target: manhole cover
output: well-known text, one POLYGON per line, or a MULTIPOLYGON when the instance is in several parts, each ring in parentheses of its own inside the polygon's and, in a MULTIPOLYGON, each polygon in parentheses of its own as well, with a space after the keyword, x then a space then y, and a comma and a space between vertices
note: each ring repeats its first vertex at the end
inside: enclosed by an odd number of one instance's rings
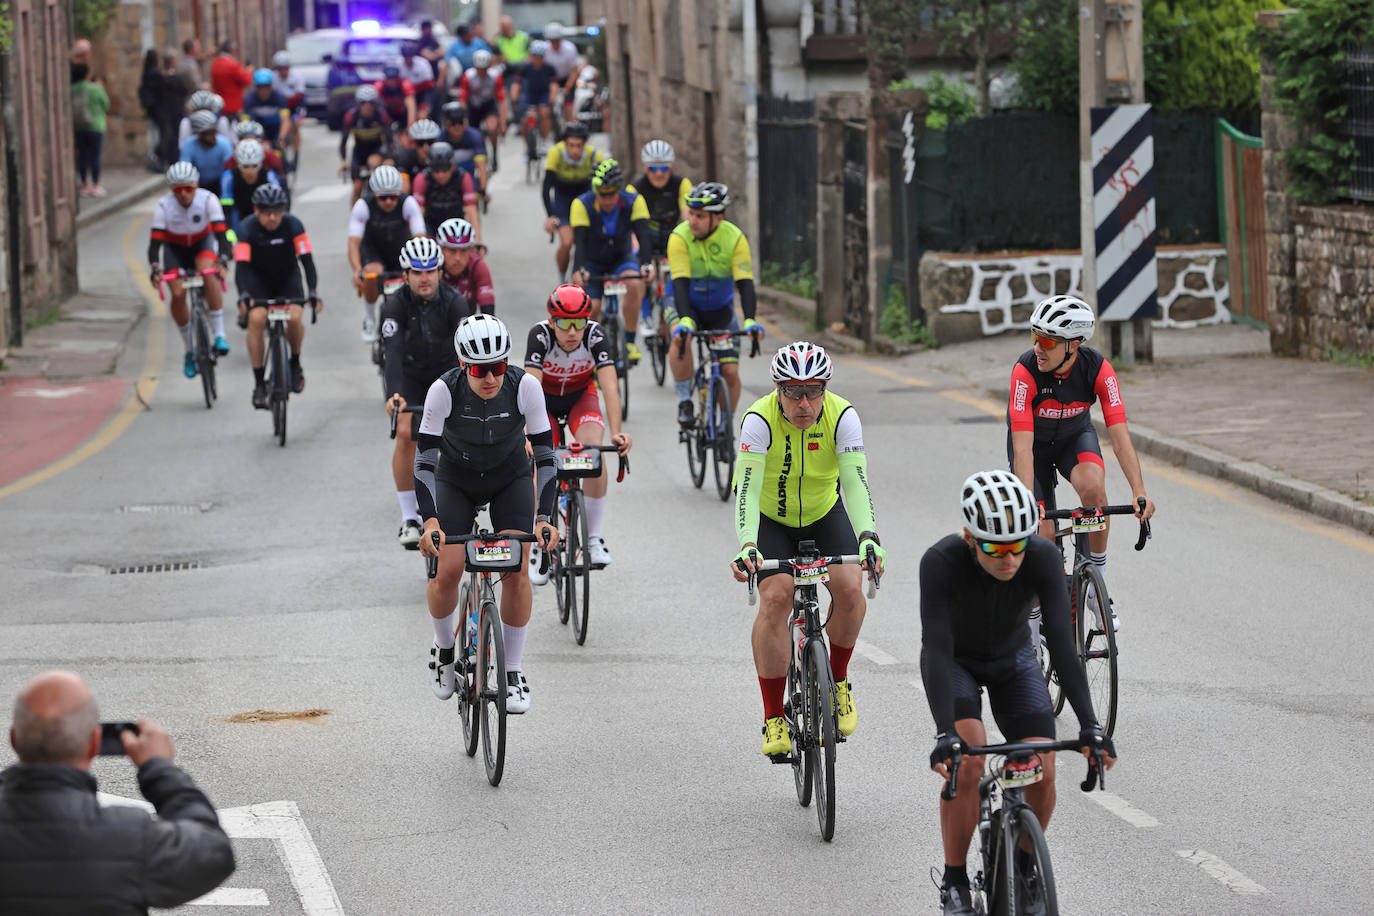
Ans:
POLYGON ((213 508, 213 504, 209 502, 192 504, 137 504, 120 506, 117 511, 132 514, 170 514, 193 515, 208 512, 213 508))
POLYGON ((201 569, 200 561, 191 561, 177 561, 116 566, 110 566, 106 568, 109 574, 126 574, 157 573, 201 569))

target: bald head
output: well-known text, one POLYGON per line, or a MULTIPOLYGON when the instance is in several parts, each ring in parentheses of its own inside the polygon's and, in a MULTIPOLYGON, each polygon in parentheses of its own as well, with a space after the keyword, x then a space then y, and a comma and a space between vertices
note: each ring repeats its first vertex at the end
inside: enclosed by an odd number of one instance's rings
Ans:
POLYGON ((12 747, 24 764, 65 764, 86 768, 91 758, 92 734, 99 729, 99 713, 90 688, 79 675, 64 671, 50 671, 39 675, 30 681, 16 699, 10 735, 12 747))

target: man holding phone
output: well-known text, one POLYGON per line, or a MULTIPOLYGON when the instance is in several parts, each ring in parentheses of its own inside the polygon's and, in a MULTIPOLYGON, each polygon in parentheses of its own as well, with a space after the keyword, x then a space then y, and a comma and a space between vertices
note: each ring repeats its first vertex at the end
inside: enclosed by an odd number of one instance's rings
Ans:
POLYGON ((72 672, 50 671, 31 679, 15 701, 9 742, 21 761, 0 773, 0 913, 146 913, 148 907, 173 908, 209 892, 231 875, 235 867, 231 843, 219 825, 213 806, 186 774, 172 763, 174 748, 167 731, 153 721, 100 723, 94 696, 82 678, 72 672), (94 756, 107 753, 126 754, 137 768, 140 791, 157 810, 157 819, 137 807, 102 807, 96 799, 96 781, 88 772, 94 756))

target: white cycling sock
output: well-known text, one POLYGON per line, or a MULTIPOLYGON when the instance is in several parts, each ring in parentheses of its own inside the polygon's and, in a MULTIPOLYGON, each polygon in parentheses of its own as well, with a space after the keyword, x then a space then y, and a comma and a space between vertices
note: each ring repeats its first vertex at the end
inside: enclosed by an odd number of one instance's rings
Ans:
POLYGON ((187 324, 178 326, 178 330, 184 342, 186 351, 190 352, 192 348, 192 332, 189 320, 187 324))
POLYGON ((455 642, 454 615, 452 612, 445 617, 441 618, 430 618, 434 629, 435 645, 441 649, 450 649, 454 647, 455 642))
POLYGON ((365 313, 365 317, 367 321, 375 323, 377 319, 377 305, 373 302, 364 302, 365 313))
POLYGON ((407 491, 397 491, 397 496, 400 507, 403 522, 412 519, 419 520, 419 513, 416 495, 414 489, 407 491))
POLYGON ((584 495, 588 526, 588 537, 593 538, 601 537, 606 497, 593 497, 584 495))
POLYGON ((502 627, 507 671, 521 671, 522 660, 527 630, 527 626, 514 627, 503 622, 502 627))
POLYGON ((1097 568, 1100 573, 1105 577, 1105 569, 1107 557, 1107 553, 1105 551, 1101 553, 1090 552, 1089 556, 1090 560, 1097 568))
POLYGON ((681 381, 675 381, 674 386, 679 402, 690 400, 691 396, 691 379, 681 381))
POLYGON ((1029 621, 1030 634, 1031 634, 1030 644, 1032 648, 1038 650, 1041 642, 1041 610, 1038 604, 1032 609, 1029 621))
POLYGON ((217 337, 224 337, 224 313, 222 309, 209 312, 212 324, 213 331, 217 337))

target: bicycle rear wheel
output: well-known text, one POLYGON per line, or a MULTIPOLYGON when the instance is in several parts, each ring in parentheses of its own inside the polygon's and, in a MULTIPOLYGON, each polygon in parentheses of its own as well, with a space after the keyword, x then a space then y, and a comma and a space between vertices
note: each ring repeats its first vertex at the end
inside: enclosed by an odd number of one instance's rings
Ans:
POLYGON ((198 372, 201 378, 205 404, 208 409, 212 408, 216 395, 214 372, 215 359, 212 345, 213 339, 210 335, 209 319, 197 308, 195 314, 195 358, 198 372))
POLYGON ((789 662, 784 707, 784 715, 794 742, 792 757, 792 767, 795 788, 799 804, 804 808, 810 805, 812 794, 811 758, 804 750, 804 686, 802 674, 794 658, 789 662))
POLYGON ((271 406, 275 433, 281 446, 286 445, 287 421, 287 405, 291 384, 288 343, 284 335, 278 335, 273 343, 272 362, 271 406))
POLYGON ((583 493, 580 488, 572 491, 569 496, 567 533, 568 537, 567 557, 569 566, 568 583, 568 603, 575 639, 578 645, 583 645, 586 639, 588 622, 590 573, 592 569, 588 545, 587 520, 583 493), (578 599, 579 583, 580 579, 580 604, 578 599))
POLYGON ((817 815, 822 838, 827 842, 832 840, 834 832, 835 799, 836 726, 834 712, 834 692, 826 649, 823 640, 816 638, 809 641, 806 653, 806 739, 810 756, 817 815))
POLYGON ((1118 704, 1118 677, 1117 648, 1111 620, 1111 605, 1104 581, 1099 570, 1091 564, 1085 564, 1075 576, 1074 607, 1080 609, 1076 616, 1076 641, 1084 666, 1094 710, 1107 736, 1113 736, 1118 704), (1095 615, 1087 604, 1087 590, 1091 583, 1099 611, 1095 615))
POLYGON ((650 360, 656 384, 661 387, 665 382, 667 371, 667 342, 664 336, 664 311, 661 297, 654 296, 651 307, 652 311, 652 325, 654 332, 646 336, 645 343, 646 347, 649 351, 650 360))
MULTIPOLYGON (((1042 912, 1047 916, 1058 916, 1057 896, 1048 847, 1042 828, 1032 809, 1021 805, 1013 810, 1008 830, 1003 834, 1010 840, 1001 852, 1003 859, 999 868, 999 881, 994 902, 1000 897, 1005 906, 1002 911, 1009 916, 1022 912, 1042 912), (1029 870, 1017 866, 1015 857, 1010 851, 1019 849, 1023 837, 1029 842, 1031 856, 1029 870)), ((994 905, 993 912, 999 911, 994 905)))
POLYGON ((472 612, 475 595, 467 578, 460 587, 459 600, 457 606, 459 616, 455 636, 461 680, 458 685, 458 712, 462 727, 465 753, 470 757, 475 756, 481 732, 480 719, 481 704, 478 697, 478 670, 475 651, 469 654, 469 639, 476 641, 477 633, 467 634, 467 622, 472 612))
POLYGON ((479 687, 482 721, 482 740, 486 772, 489 783, 494 786, 498 785, 503 775, 506 738, 506 698, 507 688, 503 641, 498 609, 493 601, 483 600, 480 615, 481 624, 478 656, 480 681, 479 687))
POLYGON ((722 501, 728 500, 732 488, 735 453, 733 442, 732 416, 730 408, 727 387, 723 381, 715 381, 713 385, 712 410, 712 418, 713 440, 712 445, 714 474, 718 495, 722 501))
MULTIPOLYGON (((1049 654, 1048 647, 1044 640, 1043 631, 1041 631, 1039 642, 1035 646, 1036 657, 1046 681, 1053 713, 1057 717, 1064 707, 1066 699, 1058 673, 1054 668, 1049 654)), ((1033 615, 1039 615, 1040 611, 1038 607, 1033 610, 1033 615)))
POLYGON ((698 417, 691 428, 686 431, 685 439, 690 476, 694 487, 699 489, 703 486, 706 470, 706 446, 705 441, 704 418, 698 417))

